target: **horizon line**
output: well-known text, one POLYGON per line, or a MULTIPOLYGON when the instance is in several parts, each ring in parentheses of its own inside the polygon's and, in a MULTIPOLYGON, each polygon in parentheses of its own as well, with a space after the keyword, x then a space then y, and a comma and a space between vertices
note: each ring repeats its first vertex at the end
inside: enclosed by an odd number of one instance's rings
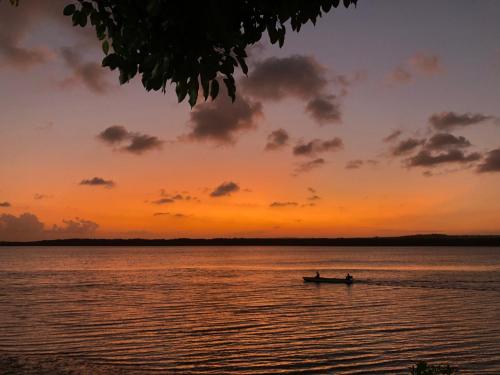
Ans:
POLYGON ((133 246, 137 245, 162 246, 441 246, 500 246, 500 234, 473 234, 451 235, 439 233, 417 234, 398 236, 343 237, 229 237, 195 238, 182 237, 176 238, 84 238, 49 239, 30 241, 0 241, 0 246, 88 246, 133 246))

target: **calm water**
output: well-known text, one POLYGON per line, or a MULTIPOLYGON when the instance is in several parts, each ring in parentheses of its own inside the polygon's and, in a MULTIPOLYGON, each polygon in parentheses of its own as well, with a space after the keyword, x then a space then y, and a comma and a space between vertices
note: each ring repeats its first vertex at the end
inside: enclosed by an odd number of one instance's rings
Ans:
POLYGON ((52 358, 63 363, 76 358, 90 365, 108 366, 110 372, 202 374, 382 374, 403 373, 413 360, 421 359, 458 365, 464 373, 500 374, 500 248, 292 248, 288 247, 256 248, 243 247, 127 248, 19 248, 0 248, 0 356, 52 358), (329 284, 313 285, 302 282, 302 275, 312 275, 317 269, 325 276, 342 276, 349 271, 361 282, 351 286, 329 284))

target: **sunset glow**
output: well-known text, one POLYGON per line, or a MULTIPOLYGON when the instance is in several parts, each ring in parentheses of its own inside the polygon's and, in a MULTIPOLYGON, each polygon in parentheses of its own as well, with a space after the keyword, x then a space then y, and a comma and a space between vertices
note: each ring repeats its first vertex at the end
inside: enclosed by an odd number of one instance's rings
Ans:
POLYGON ((315 27, 309 23, 300 34, 288 33, 283 49, 264 42, 252 49, 249 75, 239 81, 236 103, 230 103, 223 92, 215 102, 198 103, 192 111, 187 103, 177 103, 174 87, 167 87, 166 94, 146 92, 138 80, 119 87, 117 74, 99 66, 103 54, 91 30, 72 27, 69 20, 60 15, 60 1, 25 1, 17 9, 5 1, 0 3, 0 127, 0 240, 29 240, 76 237, 172 238, 179 237, 306 237, 396 235, 415 233, 486 234, 500 232, 500 22, 500 8, 497 1, 410 2, 360 1, 357 8, 339 9, 321 18, 315 27))

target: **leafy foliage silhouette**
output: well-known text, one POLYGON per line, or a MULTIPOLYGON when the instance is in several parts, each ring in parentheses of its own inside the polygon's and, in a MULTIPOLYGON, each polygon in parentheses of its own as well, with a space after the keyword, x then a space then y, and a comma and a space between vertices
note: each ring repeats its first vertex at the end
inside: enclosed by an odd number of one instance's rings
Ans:
MULTIPOLYGON (((309 21, 315 24, 317 19, 342 3, 346 7, 357 4, 357 0, 217 0, 194 1, 150 0, 74 0, 62 10, 64 15, 72 18, 73 25, 84 27, 89 24, 94 27, 105 54, 102 65, 112 70, 119 69, 119 82, 123 85, 138 74, 142 76, 142 83, 146 90, 161 90, 165 93, 167 83, 174 83, 178 101, 182 102, 187 96, 191 107, 196 104, 200 86, 205 100, 209 97, 215 99, 219 93, 221 82, 226 86, 228 94, 234 102, 236 93, 235 68, 240 68, 245 75, 248 71, 247 60, 247 48, 256 43, 267 33, 271 43, 283 46, 287 26, 297 32, 309 21)), ((19 0, 9 0, 14 5, 18 5, 19 0)))

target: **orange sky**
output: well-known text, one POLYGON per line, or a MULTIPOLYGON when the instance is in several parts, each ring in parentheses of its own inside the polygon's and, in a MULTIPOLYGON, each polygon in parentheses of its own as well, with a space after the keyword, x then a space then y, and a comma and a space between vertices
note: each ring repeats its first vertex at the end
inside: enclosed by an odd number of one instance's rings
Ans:
POLYGON ((192 111, 187 103, 178 104, 171 88, 166 95, 145 92, 138 80, 120 88, 115 74, 98 67, 102 54, 91 33, 72 28, 59 13, 59 2, 25 0, 19 9, 0 3, 0 95, 0 240, 75 237, 353 236, 440 232, 453 233, 500 233, 500 24, 500 7, 497 1, 483 1, 480 8, 469 1, 417 2, 360 1, 357 8, 339 10, 323 18, 315 27, 308 25, 300 34, 290 33, 282 50, 266 43, 252 50, 249 77, 240 80, 237 103, 229 104, 222 96, 214 103, 198 104, 192 111), (286 135, 279 139, 270 135, 277 130, 286 135), (104 133, 111 127, 120 134, 104 133))

